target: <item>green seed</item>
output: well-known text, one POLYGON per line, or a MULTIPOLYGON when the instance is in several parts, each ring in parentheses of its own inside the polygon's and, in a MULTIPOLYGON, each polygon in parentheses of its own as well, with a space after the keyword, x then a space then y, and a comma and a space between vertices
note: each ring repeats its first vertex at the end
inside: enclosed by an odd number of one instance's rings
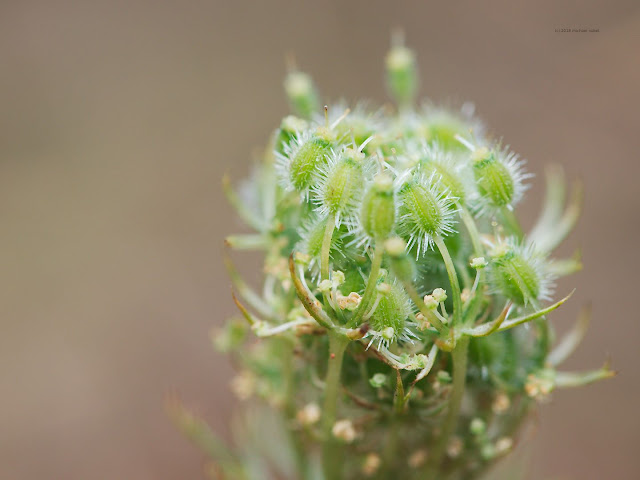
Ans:
POLYGON ((515 183, 507 167, 496 159, 494 152, 483 149, 478 149, 480 150, 474 157, 473 171, 479 193, 485 198, 489 200, 494 206, 501 207, 509 205, 514 200, 515 188, 515 183))
POLYGON ((330 150, 330 145, 327 141, 314 137, 303 143, 296 152, 291 162, 289 171, 290 179, 294 187, 299 191, 303 191, 311 187, 319 171, 319 167, 326 162, 326 156, 330 150))

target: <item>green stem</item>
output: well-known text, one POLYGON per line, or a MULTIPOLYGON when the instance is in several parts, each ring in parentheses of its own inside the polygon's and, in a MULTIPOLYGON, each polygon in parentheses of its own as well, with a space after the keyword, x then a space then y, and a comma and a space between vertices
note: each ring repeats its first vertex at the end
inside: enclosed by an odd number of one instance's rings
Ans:
MULTIPOLYGON (((295 390, 296 386, 295 381, 295 342, 290 345, 286 344, 283 347, 284 355, 282 367, 283 373, 286 383, 286 396, 285 413, 288 421, 292 422, 296 417, 295 390)), ((289 438, 295 457, 296 468, 298 476, 301 480, 306 480, 309 475, 309 471, 307 459, 300 437, 294 429, 289 428, 289 438)))
POLYGON ((329 266, 331 243, 333 234, 335 227, 335 214, 331 213, 328 215, 327 222, 325 228, 322 245, 321 252, 321 280, 329 279, 329 266))
POLYGON ((382 261, 384 252, 384 247, 383 242, 377 242, 375 248, 372 260, 370 273, 364 293, 361 299, 360 303, 355 311, 353 316, 349 323, 350 326, 357 326, 360 320, 363 316, 374 299, 375 290, 382 261))
POLYGON ((441 236, 436 236, 434 241, 443 258, 450 282, 451 286, 451 292, 453 299, 453 325, 457 327, 460 323, 462 312, 462 307, 460 295, 460 288, 454 264, 441 236))
POLYGON ((387 479, 391 476, 398 458, 399 422, 398 415, 394 413, 390 420, 390 425, 388 426, 387 437, 387 441, 383 453, 383 463, 377 478, 381 479, 387 479))
POLYGON ((324 474, 327 480, 340 480, 343 476, 342 466, 343 460, 343 450, 340 443, 333 437, 332 430, 336 420, 341 371, 345 349, 348 344, 347 338, 329 331, 329 354, 328 365, 325 388, 325 394, 323 408, 323 431, 324 435, 322 453, 322 462, 324 474))
POLYGON ((516 235, 520 239, 522 239, 524 235, 520 225, 513 211, 507 207, 503 207, 501 211, 503 218, 505 221, 506 225, 512 234, 516 235))
POLYGON ((452 391, 450 396, 448 409, 437 444, 431 453, 426 469, 423 480, 433 480, 438 479, 440 474, 439 469, 442 459, 451 436, 454 432, 458 422, 460 410, 465 389, 466 381, 468 353, 469 337, 462 335, 452 353, 453 365, 453 376, 452 391))
POLYGON ((459 206, 459 213, 462 220, 468 232, 473 246, 475 256, 480 256, 483 254, 483 250, 478 229, 476 224, 472 216, 466 207, 462 206, 459 206))

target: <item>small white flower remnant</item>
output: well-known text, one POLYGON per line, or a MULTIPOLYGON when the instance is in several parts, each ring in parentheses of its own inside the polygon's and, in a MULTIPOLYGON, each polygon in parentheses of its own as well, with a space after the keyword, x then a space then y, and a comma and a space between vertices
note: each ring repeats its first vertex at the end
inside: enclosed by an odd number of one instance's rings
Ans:
POLYGON ((452 438, 447 446, 447 455, 451 458, 456 458, 462 453, 463 447, 463 440, 459 437, 456 436, 452 438))
POLYGON ((321 281, 318 285, 318 290, 323 293, 327 293, 331 291, 333 285, 331 280, 326 279, 321 281))
POLYGON ((431 295, 426 295, 423 300, 427 309, 432 310, 436 309, 438 307, 438 303, 436 299, 431 295))
POLYGON ((471 290, 468 288, 463 288, 463 289, 460 296, 462 303, 465 304, 471 299, 471 290))
POLYGON ((382 337, 386 340, 390 340, 394 338, 395 334, 395 329, 394 331, 393 327, 386 327, 381 333, 382 337))
POLYGON ((503 392, 499 392, 495 397, 492 403, 492 412, 499 415, 505 413, 509 408, 511 403, 509 398, 507 394, 503 392))
POLYGON ((352 443, 355 439, 357 435, 356 431, 353 424, 351 420, 345 419, 336 421, 332 428, 332 434, 337 438, 347 443, 352 443))
POLYGON ((376 474, 380 467, 382 462, 380 456, 375 453, 369 453, 366 457, 362 467, 362 472, 365 476, 370 477, 376 474))
POLYGON ((495 455, 502 455, 506 453, 513 448, 513 440, 508 437, 500 437, 495 444, 495 455))
POLYGON ((417 469, 424 465, 428 457, 427 451, 424 449, 418 449, 412 453, 409 457, 408 462, 409 466, 414 469, 417 469))
POLYGON ((230 388, 234 394, 239 400, 244 401, 248 400, 256 392, 256 379, 253 373, 247 370, 243 370, 231 380, 230 388))
POLYGON ((477 269, 481 269, 485 268, 488 264, 488 263, 484 257, 476 257, 471 260, 470 265, 472 268, 477 269))
POLYGON ((389 239, 385 242, 385 246, 387 253, 392 256, 400 256, 405 252, 406 248, 406 242, 401 238, 396 236, 389 239))
POLYGON ((445 290, 441 288, 436 288, 432 293, 432 297, 436 302, 440 303, 444 302, 447 298, 447 295, 445 290))
POLYGON ((415 316, 419 330, 425 330, 431 327, 430 323, 424 316, 421 312, 418 312, 415 316))
POLYGON ((547 399, 553 389, 554 385, 553 381, 548 378, 544 378, 540 376, 536 376, 535 374, 529 374, 525 386, 525 390, 528 396, 534 399, 541 401, 547 399))
POLYGON ((356 292, 350 292, 348 296, 338 295, 337 300, 338 306, 341 310, 345 310, 352 311, 356 309, 360 303, 362 297, 356 292))
POLYGON ((309 403, 297 412, 296 418, 299 424, 304 426, 308 426, 312 425, 316 423, 320 420, 321 414, 321 410, 319 406, 315 403, 309 403))

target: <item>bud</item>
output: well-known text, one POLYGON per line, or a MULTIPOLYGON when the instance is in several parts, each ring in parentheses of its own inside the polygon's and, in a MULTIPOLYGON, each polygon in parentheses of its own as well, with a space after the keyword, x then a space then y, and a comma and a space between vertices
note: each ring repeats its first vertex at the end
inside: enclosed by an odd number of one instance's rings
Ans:
POLYGON ((305 73, 297 71, 292 71, 286 76, 284 84, 285 91, 292 109, 299 115, 304 118, 310 118, 313 113, 320 110, 320 105, 317 92, 311 77, 305 73))
POLYGON ((447 298, 448 298, 445 290, 441 288, 437 288, 433 290, 432 295, 435 301, 439 303, 445 302, 447 298))
POLYGON ((424 299, 423 300, 425 305, 427 309, 432 310, 436 309, 438 307, 439 303, 433 296, 434 295, 425 295, 424 299))
POLYGON ((416 278, 417 272, 415 263, 406 252, 406 242, 400 237, 392 237, 385 242, 385 249, 391 258, 390 259, 392 270, 396 277, 403 282, 411 282, 416 278))
POLYGON ((418 77, 415 56, 414 52, 403 45, 393 45, 386 58, 387 81, 390 92, 395 101, 402 107, 407 107, 414 101, 418 85, 418 77))
POLYGON ((473 268, 478 270, 481 269, 485 268, 488 264, 484 257, 476 257, 471 260, 470 265, 473 268))
POLYGON ((384 172, 376 176, 373 183, 365 195, 362 203, 360 221, 363 229, 368 236, 372 239, 384 239, 390 234, 395 224, 396 210, 393 188, 393 182, 390 176, 384 172))

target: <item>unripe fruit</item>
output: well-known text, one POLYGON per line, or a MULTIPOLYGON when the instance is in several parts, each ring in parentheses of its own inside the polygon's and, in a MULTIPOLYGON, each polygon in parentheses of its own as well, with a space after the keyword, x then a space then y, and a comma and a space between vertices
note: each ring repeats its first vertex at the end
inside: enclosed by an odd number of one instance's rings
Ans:
POLYGON ((418 253, 424 253, 433 242, 435 237, 445 235, 452 231, 452 217, 455 212, 451 201, 446 197, 429 187, 427 182, 413 179, 400 189, 399 196, 401 202, 400 213, 400 228, 410 247, 418 245, 418 253))
POLYGON ((517 304, 524 305, 539 298, 543 289, 543 284, 541 276, 534 262, 519 248, 505 243, 500 245, 491 252, 491 267, 492 279, 495 285, 502 294, 517 304))
POLYGON ((419 164, 419 171, 423 173, 426 178, 433 176, 439 179, 436 185, 436 187, 440 193, 447 194, 460 203, 464 203, 465 197, 465 189, 460 174, 456 172, 453 163, 449 164, 428 158, 423 158, 419 164))
POLYGON ((487 200, 491 205, 498 207, 503 207, 509 205, 515 200, 516 190, 516 181, 508 167, 497 159, 495 151, 491 151, 483 147, 476 150, 473 155, 473 170, 477 188, 480 195, 487 200))
MULTIPOLYGON (((300 242, 300 249, 313 260, 319 258, 322 250, 322 246, 326 223, 326 219, 321 217, 313 222, 309 223, 302 234, 302 238, 300 242)), ((339 236, 335 235, 332 239, 331 247, 332 251, 335 248, 340 246, 339 236)))
POLYGON ((326 157, 330 153, 331 147, 330 143, 325 140, 315 136, 302 141, 294 151, 289 167, 289 178, 291 183, 295 189, 302 192, 307 190, 313 185, 319 170, 320 166, 326 163, 326 157))
POLYGON ((350 149, 345 149, 339 156, 330 163, 323 174, 323 178, 319 186, 314 191, 318 197, 318 202, 320 206, 320 211, 338 216, 346 213, 350 213, 356 206, 361 193, 361 188, 364 181, 364 175, 362 163, 363 155, 350 149))
POLYGON ((381 296, 376 309, 370 320, 371 327, 376 331, 381 333, 391 327, 394 331, 394 338, 400 335, 406 327, 407 318, 410 314, 409 299, 408 295, 400 285, 395 283, 391 283, 387 293, 381 296))
POLYGON ((378 175, 374 180, 374 182, 365 195, 362 204, 360 215, 360 222, 366 234, 373 239, 384 239, 390 234, 394 227, 396 215, 395 196, 393 190, 393 183, 391 177, 384 173, 378 175))

